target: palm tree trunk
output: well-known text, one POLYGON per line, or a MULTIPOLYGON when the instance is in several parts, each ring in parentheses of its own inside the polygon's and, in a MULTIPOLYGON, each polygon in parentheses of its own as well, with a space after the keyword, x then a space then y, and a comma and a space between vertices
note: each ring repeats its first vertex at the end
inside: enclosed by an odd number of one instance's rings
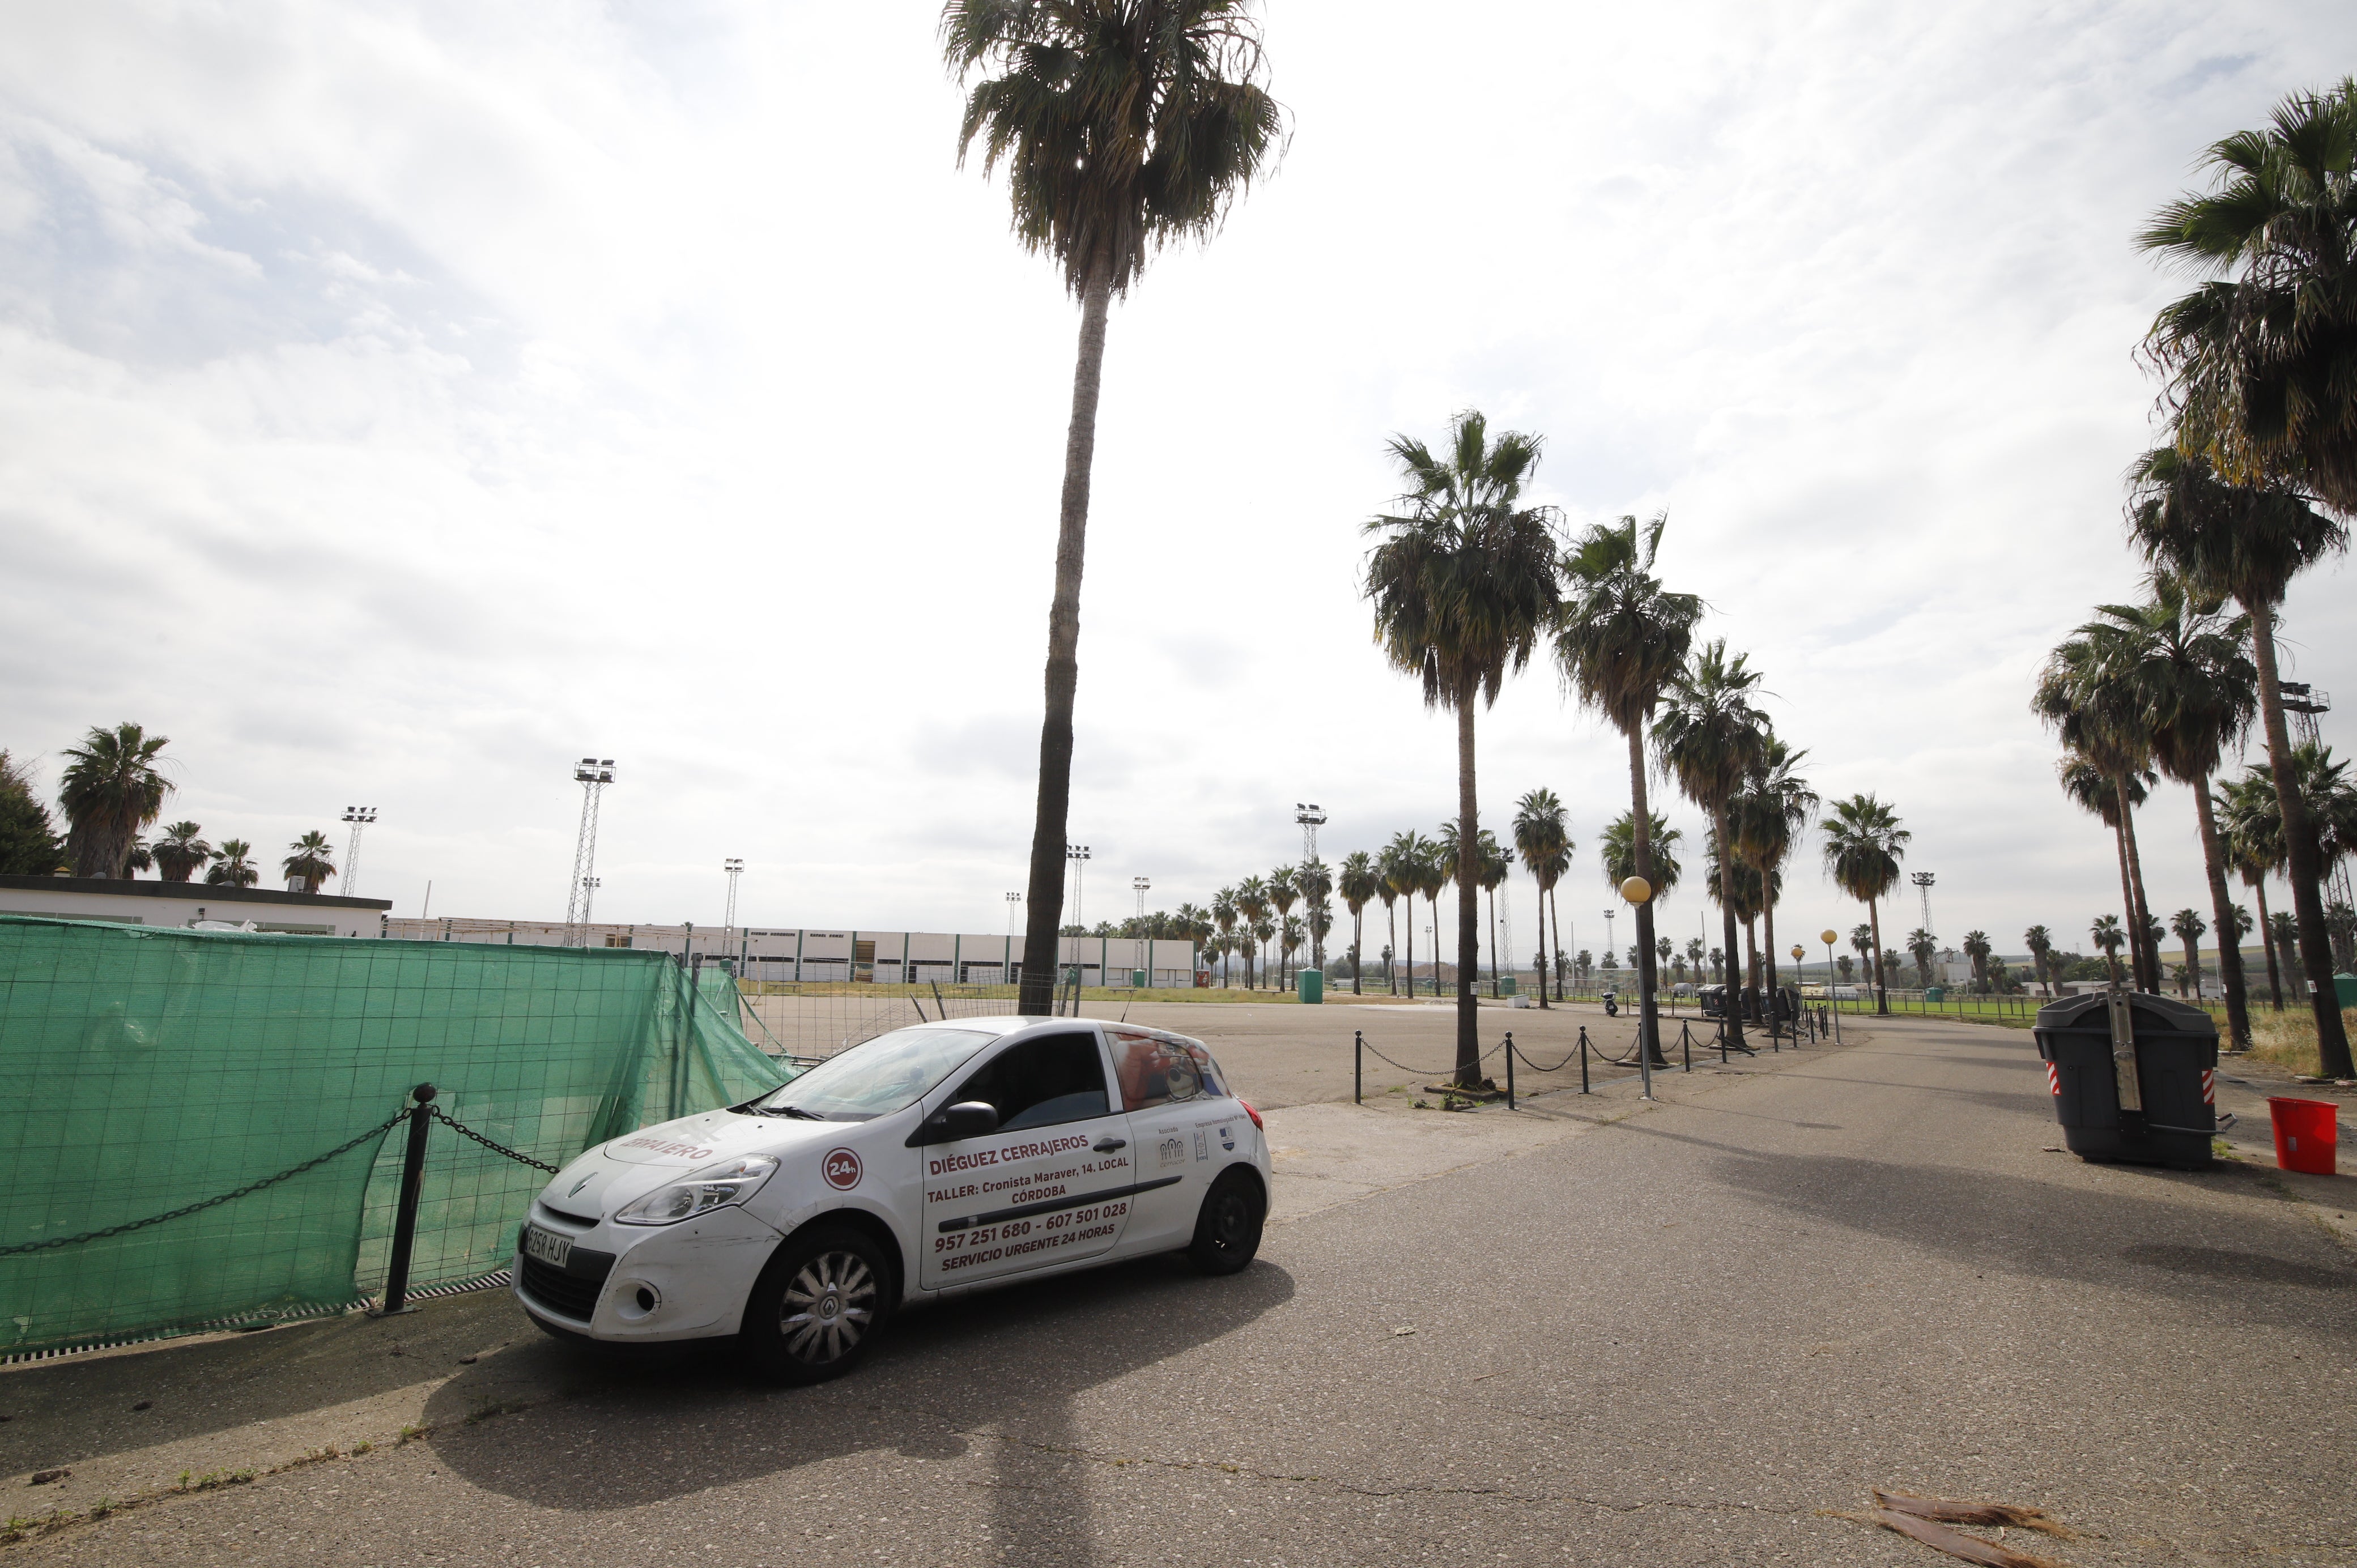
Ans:
POLYGON ((1888 1015, 1887 979, 1881 956, 1884 950, 1879 933, 1878 901, 1869 897, 1869 924, 1873 950, 1870 960, 1877 997, 1877 1012, 1878 1015, 1888 1015))
POLYGON ((2280 973, 2277 963, 2274 941, 2269 927, 2269 914, 2264 889, 2264 877, 2251 883, 2257 906, 2256 929, 2262 940, 2263 951, 2266 956, 2273 1011, 2280 1014, 2284 1009, 2280 973))
POLYGON ((1403 897, 1408 910, 1406 942, 1404 953, 1407 997, 1413 1001, 1415 995, 1413 951, 1414 923, 1413 904, 1413 891, 1403 897))
POLYGON ((1537 976, 1540 1007, 1549 1008, 1546 954, 1549 950, 1547 938, 1546 897, 1548 890, 1546 883, 1534 876, 1538 885, 1538 917, 1537 927, 1539 963, 1537 976))
MULTIPOLYGON (((1554 971, 1555 1000, 1565 1000, 1563 973, 1567 956, 1563 953, 1562 929, 1555 883, 1550 883, 1547 895, 1555 945, 1544 955, 1554 971)), ((1544 968, 1541 976, 1542 988, 1545 985, 1546 977, 1544 968)))
POLYGON ((1353 909, 1353 938, 1352 948, 1353 968, 1353 983, 1352 993, 1354 996, 1362 995, 1363 948, 1362 940, 1363 920, 1363 904, 1353 909))
POLYGON ((1047 1015, 1052 1004, 1063 895, 1073 740, 1072 720, 1076 692, 1080 606, 1095 432, 1111 289, 1111 270, 1100 267, 1084 287, 1061 497, 1049 633, 1035 828, 1028 882, 1025 961, 1022 967, 1018 1011, 1023 1015, 1047 1015))
MULTIPOLYGON (((1639 1044, 1654 1066, 1666 1065, 1661 1051, 1655 964, 1652 895, 1635 908, 1638 942, 1639 1044)), ((1627 736, 1631 773, 1631 870, 1651 887, 1653 882, 1650 845, 1650 808, 1644 769, 1641 725, 1632 726, 1627 736)))
POLYGON ((1457 1037, 1458 1080, 1461 1087, 1478 1088, 1480 1056, 1475 972, 1480 962, 1479 846, 1476 787, 1476 719, 1479 695, 1472 678, 1468 676, 1457 696, 1459 769, 1458 862, 1456 869, 1458 962, 1457 1037))
POLYGON ((2324 1077, 2341 1079, 2357 1076, 2332 977, 2332 953, 2320 894, 2322 869, 2306 804, 2299 792, 2280 692, 2274 639, 2273 605, 2263 601, 2246 606, 2253 617, 2253 641, 2270 765, 2275 781, 2288 864, 2287 876, 2294 900, 2301 962, 2317 1026, 2320 1069, 2324 1077))
POLYGON ((1732 1044, 1740 1045, 1743 1039, 1740 992, 1744 989, 1738 972, 1741 956, 1738 948, 1734 889, 1734 858, 1727 803, 1723 800, 1713 803, 1713 814, 1718 851, 1720 890, 1725 950, 1724 982, 1727 987, 1723 1018, 1732 1044))
POLYGON ((2129 803, 2126 777, 2123 775, 2116 779, 2123 834, 2128 863, 2133 900, 2130 920, 2130 950, 2136 961, 2137 988, 2157 994, 2160 992, 2161 968, 2158 944, 2150 937, 2152 924, 2141 871, 2140 854, 2133 822, 2133 809, 2129 803))
MULTIPOLYGON (((2240 947, 2208 779, 2206 775, 2194 785, 2201 842, 2218 937, 2219 969, 2226 997, 2231 1048, 2238 1052, 2249 1049, 2252 1041, 2240 947)), ((2200 970, 2198 950, 2190 937, 2186 944, 2198 997, 2200 970)))
POLYGON ((1776 1032, 1775 1002, 1778 986, 1778 970, 1773 925, 1773 865, 1761 868, 1763 900, 1762 922, 1765 943, 1765 985, 1763 998, 1763 1013, 1770 1024, 1771 1039, 1776 1032))
POLYGON ((2133 924, 2136 918, 2136 897, 2129 856, 2127 834, 2125 830, 2123 810, 2122 820, 2112 822, 2115 832, 2115 849, 2123 892, 2124 924, 2133 924))

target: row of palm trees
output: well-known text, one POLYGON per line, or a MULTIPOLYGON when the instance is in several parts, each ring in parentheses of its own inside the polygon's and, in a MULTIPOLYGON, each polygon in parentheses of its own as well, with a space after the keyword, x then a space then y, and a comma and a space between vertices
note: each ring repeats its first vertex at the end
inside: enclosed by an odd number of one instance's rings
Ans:
MULTIPOLYGON (((188 883, 201 870, 206 885, 251 887, 263 873, 251 842, 231 837, 216 847, 203 839, 201 824, 188 820, 167 825, 152 843, 145 836, 176 787, 162 770, 167 736, 148 735, 140 725, 124 722, 111 728, 94 726, 79 745, 67 747, 59 799, 69 826, 63 849, 64 869, 80 877, 128 880, 136 872, 155 870, 163 881, 188 883)), ((281 865, 283 875, 314 895, 336 872, 333 845, 325 832, 313 829, 291 843, 281 865)))
POLYGON ((2277 612, 2294 578, 2347 548, 2346 518, 2357 502, 2357 81, 2286 99, 2265 128, 2227 136, 2204 155, 2211 188, 2166 204, 2137 236, 2139 246, 2204 280, 2162 309, 2143 342, 2143 357, 2163 381, 2168 439, 2131 467, 2126 506, 2127 537, 2149 570, 2147 596, 2134 605, 2106 605, 2051 653, 2031 703, 2063 744, 2063 788, 2115 831, 2126 917, 2116 922, 2139 989, 2160 989, 2158 925, 2145 898, 2133 815, 2159 775, 2189 786, 2194 800, 2233 1047, 2247 1047, 2250 1026, 2234 909, 2226 889, 2230 871, 2256 890, 2270 870, 2285 875, 2325 1073, 2352 1076, 2351 1050, 2335 992, 2323 880, 2333 852, 2329 807, 2303 777, 2330 768, 2329 755, 2304 757, 2291 743, 2277 662, 2277 612), (2220 789, 2213 778, 2255 722, 2264 736, 2267 767, 2220 789))
MULTIPOLYGON (((1361 586, 1373 606, 1375 639, 1394 665, 1419 680, 1426 703, 1456 717, 1459 811, 1454 821, 1458 897, 1458 1076, 1469 1085, 1479 1073, 1473 975, 1478 963, 1478 891, 1483 885, 1486 838, 1478 822, 1475 714, 1547 644, 1568 692, 1622 734, 1631 781, 1624 893, 1635 908, 1641 1031, 1654 1041, 1658 946, 1652 908, 1662 886, 1648 776, 1657 767, 1711 822, 1707 853, 1722 917, 1724 983, 1735 989, 1738 918, 1757 912, 1766 926, 1766 983, 1777 983, 1773 915, 1784 864, 1821 802, 1799 770, 1807 755, 1782 743, 1757 703, 1762 676, 1721 639, 1697 641, 1704 606, 1697 596, 1670 591, 1654 572, 1667 516, 1593 525, 1560 549, 1558 514, 1523 500, 1543 446, 1538 436, 1504 431, 1493 441, 1479 411, 1459 413, 1439 451, 1403 434, 1387 444, 1405 485, 1395 511, 1372 518, 1361 586)), ((1878 902, 1895 882, 1908 834, 1888 804, 1864 794, 1835 805, 1825 822, 1827 864, 1839 884, 1866 902, 1878 940, 1878 902)), ((1568 857, 1568 837, 1544 802, 1526 798, 1516 841, 1547 889, 1568 857)))

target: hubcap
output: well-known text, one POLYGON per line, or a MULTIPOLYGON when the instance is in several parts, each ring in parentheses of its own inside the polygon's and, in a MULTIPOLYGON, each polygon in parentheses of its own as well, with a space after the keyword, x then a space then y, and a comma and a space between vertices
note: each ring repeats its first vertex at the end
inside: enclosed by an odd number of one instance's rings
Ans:
POLYGON ((780 1305, 780 1330, 787 1352, 803 1363, 821 1367, 841 1359, 857 1348, 873 1320, 877 1291, 874 1274, 862 1259, 849 1251, 830 1251, 811 1259, 798 1271, 785 1291, 780 1305))

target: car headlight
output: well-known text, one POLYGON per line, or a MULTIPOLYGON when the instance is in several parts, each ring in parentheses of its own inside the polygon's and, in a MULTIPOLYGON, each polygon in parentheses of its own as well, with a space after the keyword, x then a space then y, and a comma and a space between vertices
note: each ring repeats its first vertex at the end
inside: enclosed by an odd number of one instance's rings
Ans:
POLYGON ((767 1155, 748 1155, 700 1168, 684 1177, 630 1202, 616 1212, 614 1219, 620 1223, 652 1226, 671 1224, 751 1197, 778 1167, 778 1159, 767 1155))

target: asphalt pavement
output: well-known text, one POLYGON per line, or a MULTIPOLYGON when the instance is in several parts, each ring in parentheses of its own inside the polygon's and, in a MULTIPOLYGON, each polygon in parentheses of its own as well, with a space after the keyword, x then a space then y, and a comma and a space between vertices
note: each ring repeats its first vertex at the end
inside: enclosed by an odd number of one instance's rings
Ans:
MULTIPOLYGON (((1827 1048, 1660 1078, 1658 1103, 1555 1087, 1518 1112, 1414 1111, 1412 1088, 1362 1109, 1313 1101, 1271 1119, 1287 1192, 1257 1264, 1222 1281, 1160 1259, 1010 1290, 909 1318, 860 1374, 813 1391, 759 1387, 716 1356, 620 1361, 543 1341, 501 1297, 453 1297, 398 1323, 348 1322, 0 1375, 5 1463, 190 1467, 271 1423, 326 1434, 323 1412, 417 1401, 416 1437, 136 1507, 4 1548, 27 1563, 1943 1563, 1928 1547, 1849 1519, 1873 1486, 2042 1507, 2083 1533, 2068 1541, 2009 1533, 2007 1545, 2078 1565, 2357 1563, 2357 1261, 2271 1170, 2251 1160, 2198 1176, 2085 1164, 2061 1153, 2042 1073, 2024 1031, 1892 1021, 1827 1048)), ((55 1487, 25 1487, 11 1512, 34 1515, 55 1487)))

